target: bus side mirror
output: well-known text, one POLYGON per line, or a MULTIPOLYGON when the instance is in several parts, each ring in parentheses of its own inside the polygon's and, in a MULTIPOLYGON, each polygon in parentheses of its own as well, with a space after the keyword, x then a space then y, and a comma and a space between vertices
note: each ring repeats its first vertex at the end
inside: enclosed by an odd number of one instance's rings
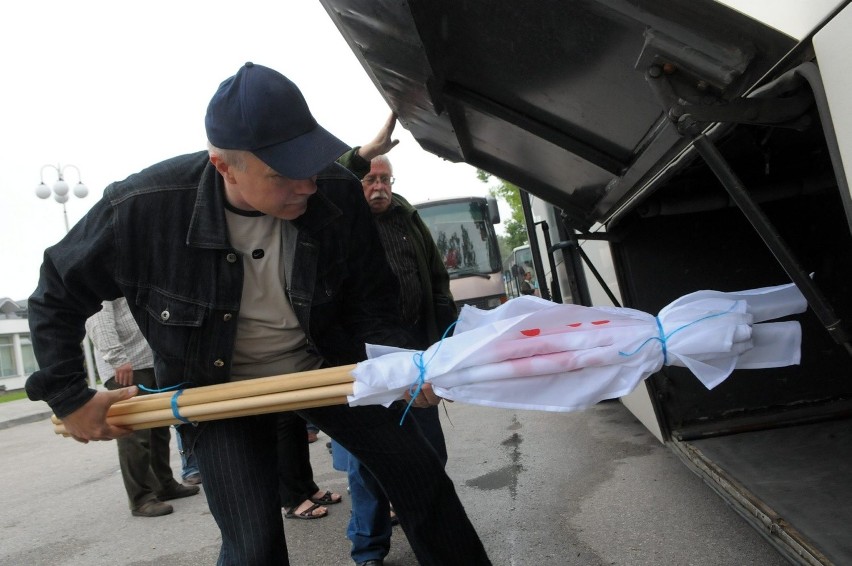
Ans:
POLYGON ((496 198, 492 196, 485 196, 488 210, 489 219, 491 223, 495 225, 501 223, 500 215, 496 198))

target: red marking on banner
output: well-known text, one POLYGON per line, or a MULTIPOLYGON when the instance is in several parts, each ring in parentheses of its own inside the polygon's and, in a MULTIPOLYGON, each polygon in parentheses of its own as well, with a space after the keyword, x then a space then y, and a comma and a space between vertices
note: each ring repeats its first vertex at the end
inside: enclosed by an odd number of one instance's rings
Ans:
POLYGON ((541 330, 537 328, 535 329, 528 329, 519 331, 524 335, 527 336, 536 336, 540 334, 541 330))
POLYGON ((582 323, 577 322, 579 323, 572 323, 567 325, 567 326, 576 328, 577 327, 581 326, 582 323))
POLYGON ((609 320, 602 320, 598 321, 594 321, 590 323, 593 325, 601 325, 606 324, 610 322, 609 320))

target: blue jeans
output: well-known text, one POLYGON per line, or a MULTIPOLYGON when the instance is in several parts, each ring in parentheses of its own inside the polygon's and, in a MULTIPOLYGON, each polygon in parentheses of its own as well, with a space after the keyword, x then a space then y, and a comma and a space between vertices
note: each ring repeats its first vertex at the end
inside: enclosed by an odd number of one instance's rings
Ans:
POLYGON ((181 475, 182 481, 193 475, 199 473, 199 470, 195 453, 191 451, 185 451, 183 447, 182 437, 177 426, 176 425, 177 435, 176 433, 177 446, 181 459, 182 468, 181 475))
MULTIPOLYGON (((385 558, 389 552, 392 529, 390 518, 390 503, 381 486, 372 473, 356 458, 350 454, 340 445, 334 442, 332 451, 334 468, 347 472, 349 484, 352 513, 347 529, 347 536, 352 543, 350 555, 356 563, 385 558)), ((437 453, 442 466, 446 465, 447 453, 444 435, 440 424, 438 407, 420 409, 411 409, 406 417, 415 421, 428 442, 437 453)))
MULTIPOLYGON (((387 409, 381 406, 357 407, 339 405, 299 411, 300 415, 334 438, 359 458, 376 476, 392 501, 417 560, 422 566, 477 566, 491 563, 434 449, 429 446, 413 419, 406 419, 403 426, 398 425, 402 410, 396 405, 387 409)), ((278 490, 276 414, 204 422, 195 427, 182 425, 180 429, 185 444, 196 453, 210 510, 221 532, 222 544, 217 565, 222 566, 252 566, 285 565, 289 564, 278 490)))

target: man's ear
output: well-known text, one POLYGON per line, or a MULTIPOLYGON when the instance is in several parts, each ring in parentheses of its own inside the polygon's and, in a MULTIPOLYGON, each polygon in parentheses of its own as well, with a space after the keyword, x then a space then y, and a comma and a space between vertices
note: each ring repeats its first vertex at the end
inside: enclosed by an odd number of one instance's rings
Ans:
POLYGON ((210 161, 225 180, 227 182, 232 184, 236 182, 235 177, 231 174, 229 165, 223 160, 221 156, 213 154, 210 157, 210 161))

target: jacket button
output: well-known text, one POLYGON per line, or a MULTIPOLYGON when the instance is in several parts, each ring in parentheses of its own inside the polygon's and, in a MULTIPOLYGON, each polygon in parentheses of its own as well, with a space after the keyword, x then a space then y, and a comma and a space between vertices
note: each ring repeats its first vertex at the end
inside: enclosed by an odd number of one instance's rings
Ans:
POLYGON ((168 310, 165 310, 161 312, 160 316, 163 321, 165 321, 169 319, 170 318, 170 314, 168 310))
POLYGON ((228 313, 227 313, 223 315, 223 320, 226 321, 226 322, 231 320, 232 318, 232 314, 228 313))
POLYGON ((232 253, 228 253, 226 257, 226 261, 228 261, 230 263, 235 263, 237 259, 237 258, 236 254, 232 253))
POLYGON ((215 367, 220 368, 224 366, 225 364, 223 360, 222 359, 218 359, 214 361, 213 364, 215 367))
POLYGON ((329 297, 333 295, 333 290, 331 288, 327 288, 326 291, 326 295, 329 296, 329 297))

